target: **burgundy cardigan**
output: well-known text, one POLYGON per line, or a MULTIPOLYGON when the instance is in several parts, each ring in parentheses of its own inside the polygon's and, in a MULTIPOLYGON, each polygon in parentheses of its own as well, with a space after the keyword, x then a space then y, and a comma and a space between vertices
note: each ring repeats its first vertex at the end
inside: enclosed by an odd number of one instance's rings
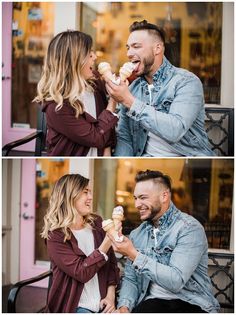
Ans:
POLYGON ((107 101, 104 84, 98 78, 95 82, 94 94, 95 98, 97 119, 94 119, 92 116, 85 112, 77 118, 75 116, 75 111, 66 99, 64 102, 63 106, 59 111, 55 111, 56 103, 52 101, 45 102, 42 109, 46 114, 47 128, 48 128, 46 141, 48 150, 47 152, 48 156, 86 156, 91 147, 98 147, 98 156, 102 156, 104 148, 110 146, 114 147, 116 143, 115 132, 115 125, 117 124, 118 118, 106 109, 107 105, 107 101))
POLYGON ((86 256, 79 247, 76 239, 72 233, 71 239, 64 242, 64 234, 60 228, 50 233, 50 237, 47 241, 47 249, 51 262, 53 274, 52 284, 49 292, 46 312, 56 313, 74 313, 79 301, 84 285, 87 282, 97 273, 98 277, 101 300, 107 295, 107 289, 109 285, 117 285, 119 281, 119 270, 117 266, 117 262, 112 247, 107 254, 109 258, 107 262, 102 254, 97 249, 103 241, 105 234, 101 226, 102 219, 97 216, 93 230, 95 249, 89 256, 86 256))

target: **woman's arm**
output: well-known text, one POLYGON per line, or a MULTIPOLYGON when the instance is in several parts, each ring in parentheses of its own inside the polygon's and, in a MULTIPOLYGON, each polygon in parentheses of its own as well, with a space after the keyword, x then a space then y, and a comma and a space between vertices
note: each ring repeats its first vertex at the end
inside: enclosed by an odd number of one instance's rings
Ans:
POLYGON ((99 248, 94 250, 90 255, 86 257, 86 256, 77 246, 76 253, 73 247, 71 241, 64 242, 64 234, 60 231, 55 231, 51 233, 50 238, 47 242, 47 247, 49 256, 51 261, 56 265, 66 274, 80 282, 85 283, 89 281, 100 269, 106 262, 104 255, 99 251, 99 249, 106 253, 110 249, 110 244, 107 239, 103 241, 99 248))
POLYGON ((55 106, 51 103, 46 110, 47 120, 47 124, 53 129, 57 132, 65 136, 72 141, 79 144, 83 146, 92 147, 96 147, 101 149, 109 145, 110 138, 113 130, 117 123, 118 119, 112 112, 112 108, 106 109, 101 112, 97 119, 95 119, 91 116, 89 114, 85 113, 76 118, 73 110, 68 104, 64 104, 62 108, 57 112, 55 112, 55 106))

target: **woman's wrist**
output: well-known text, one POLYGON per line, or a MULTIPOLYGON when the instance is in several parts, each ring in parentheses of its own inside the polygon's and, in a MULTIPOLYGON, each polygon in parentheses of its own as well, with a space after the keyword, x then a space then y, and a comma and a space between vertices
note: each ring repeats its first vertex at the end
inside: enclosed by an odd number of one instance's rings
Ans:
POLYGON ((107 294, 106 296, 110 299, 113 300, 115 300, 115 292, 116 286, 112 285, 111 285, 108 287, 107 294))
POLYGON ((107 253, 110 248, 112 244, 111 240, 109 239, 107 235, 106 235, 103 241, 99 247, 98 249, 105 253, 107 253))
POLYGON ((115 112, 117 103, 114 99, 110 98, 108 102, 107 108, 105 108, 113 113, 115 112))

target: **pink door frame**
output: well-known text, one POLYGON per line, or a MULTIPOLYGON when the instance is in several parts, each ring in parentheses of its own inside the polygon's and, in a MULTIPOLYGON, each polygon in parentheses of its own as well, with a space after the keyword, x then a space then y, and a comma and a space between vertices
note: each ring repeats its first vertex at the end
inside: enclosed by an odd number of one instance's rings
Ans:
MULTIPOLYGON (((46 266, 37 265, 35 262, 35 219, 36 215, 35 211, 36 197, 36 159, 30 159, 26 158, 22 160, 22 169, 21 192, 21 198, 20 221, 20 280, 30 278, 48 270, 49 268, 46 266), (28 219, 24 218, 24 217, 28 216, 28 219)), ((34 284, 41 287, 48 287, 48 278, 34 284)))
MULTIPOLYGON (((10 79, 2 80, 2 145, 7 143, 21 138, 26 136, 36 130, 35 129, 31 129, 13 128, 11 125, 11 92, 12 84, 11 80, 12 74, 12 37, 12 24, 13 16, 12 18, 13 8, 13 2, 3 2, 2 5, 2 61, 4 65, 2 69, 2 74, 10 79)), ((34 151, 35 141, 32 141, 32 143, 26 144, 18 148, 19 150, 28 151, 34 151)))

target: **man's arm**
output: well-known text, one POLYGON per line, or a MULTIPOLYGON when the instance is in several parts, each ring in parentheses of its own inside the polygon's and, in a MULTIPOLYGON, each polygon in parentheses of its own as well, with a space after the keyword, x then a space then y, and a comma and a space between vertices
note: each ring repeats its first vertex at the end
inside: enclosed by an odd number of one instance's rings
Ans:
POLYGON ((133 259, 132 270, 136 275, 136 277, 144 276, 166 289, 174 293, 178 292, 182 289, 193 273, 199 264, 199 263, 204 252, 207 251, 207 241, 203 227, 199 224, 195 224, 189 226, 185 225, 180 234, 176 245, 172 252, 168 265, 165 265, 156 261, 156 259, 151 258, 144 254, 140 253, 136 255, 134 253, 134 247, 130 240, 119 243, 113 241, 114 250, 126 255, 133 259))
POLYGON ((131 312, 132 310, 136 305, 139 297, 138 294, 137 275, 134 270, 131 260, 127 260, 122 281, 122 283, 119 296, 117 308, 122 312, 131 312))
POLYGON ((116 130, 117 134, 117 143, 115 149, 114 156, 134 156, 132 140, 132 137, 129 125, 129 118, 126 114, 127 110, 124 106, 120 105, 121 107, 119 114, 119 118, 118 125, 116 130))
POLYGON ((175 98, 171 104, 169 112, 165 113, 157 110, 152 106, 148 106, 147 104, 136 98, 135 98, 131 104, 131 98, 124 86, 112 86, 112 82, 107 83, 110 89, 109 92, 113 97, 123 103, 129 110, 127 114, 130 118, 140 122, 146 129, 170 142, 178 142, 192 125, 204 105, 203 90, 201 82, 196 76, 188 76, 180 82, 176 90, 175 98))

